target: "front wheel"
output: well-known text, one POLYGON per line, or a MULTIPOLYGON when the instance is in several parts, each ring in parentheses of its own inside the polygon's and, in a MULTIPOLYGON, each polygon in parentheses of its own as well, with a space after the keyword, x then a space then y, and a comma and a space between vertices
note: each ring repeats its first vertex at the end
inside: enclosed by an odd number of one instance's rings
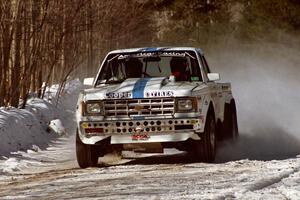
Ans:
POLYGON ((98 161, 98 154, 96 146, 84 144, 79 137, 79 134, 77 130, 76 137, 76 155, 78 164, 80 168, 82 168, 93 167, 97 165, 98 161))
POLYGON ((192 143, 192 149, 193 159, 197 161, 206 162, 213 162, 215 158, 216 152, 216 125, 215 118, 213 114, 213 111, 209 111, 206 121, 205 126, 204 132, 202 136, 200 135, 201 140, 193 140, 192 143))

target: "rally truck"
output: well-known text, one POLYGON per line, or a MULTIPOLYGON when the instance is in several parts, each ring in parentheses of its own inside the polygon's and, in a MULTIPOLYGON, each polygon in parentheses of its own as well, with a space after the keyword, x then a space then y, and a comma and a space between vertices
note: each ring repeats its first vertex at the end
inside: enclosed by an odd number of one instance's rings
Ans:
POLYGON ((114 151, 120 152, 124 150, 151 152, 163 152, 163 148, 175 148, 182 151, 188 151, 186 155, 196 161, 205 162, 214 162, 218 141, 226 139, 236 139, 238 135, 237 115, 235 100, 232 94, 230 83, 219 83, 220 77, 218 73, 212 73, 201 49, 189 47, 159 47, 157 48, 138 48, 115 50, 108 53, 101 64, 91 88, 83 90, 79 96, 76 115, 77 119, 76 150, 78 164, 82 168, 97 166, 98 158, 114 151))

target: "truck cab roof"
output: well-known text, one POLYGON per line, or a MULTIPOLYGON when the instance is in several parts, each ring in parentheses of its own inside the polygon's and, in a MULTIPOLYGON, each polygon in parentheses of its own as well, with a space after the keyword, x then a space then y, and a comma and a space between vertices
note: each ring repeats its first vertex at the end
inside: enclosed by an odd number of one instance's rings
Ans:
POLYGON ((200 48, 190 47, 143 47, 141 48, 134 48, 122 49, 114 50, 110 52, 109 53, 109 54, 124 53, 128 53, 143 52, 147 52, 164 51, 196 51, 200 53, 202 55, 204 54, 202 50, 200 48))

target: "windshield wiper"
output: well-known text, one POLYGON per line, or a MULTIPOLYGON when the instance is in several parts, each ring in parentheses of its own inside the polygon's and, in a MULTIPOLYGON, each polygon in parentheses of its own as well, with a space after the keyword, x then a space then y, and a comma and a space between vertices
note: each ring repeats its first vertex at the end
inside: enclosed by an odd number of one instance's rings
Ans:
POLYGON ((110 80, 109 82, 109 80, 104 83, 106 84, 114 84, 121 83, 125 80, 110 80))
POLYGON ((101 80, 97 82, 97 85, 104 84, 114 84, 121 83, 125 80, 101 80))

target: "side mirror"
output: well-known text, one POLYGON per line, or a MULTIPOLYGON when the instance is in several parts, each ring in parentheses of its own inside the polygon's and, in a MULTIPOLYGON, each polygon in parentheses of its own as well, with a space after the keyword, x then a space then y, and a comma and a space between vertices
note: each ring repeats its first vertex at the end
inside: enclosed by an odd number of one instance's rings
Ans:
POLYGON ((88 86, 92 86, 94 81, 94 78, 85 78, 83 82, 83 85, 88 86))
POLYGON ((216 81, 220 80, 220 74, 218 73, 209 73, 207 74, 209 81, 216 81))

